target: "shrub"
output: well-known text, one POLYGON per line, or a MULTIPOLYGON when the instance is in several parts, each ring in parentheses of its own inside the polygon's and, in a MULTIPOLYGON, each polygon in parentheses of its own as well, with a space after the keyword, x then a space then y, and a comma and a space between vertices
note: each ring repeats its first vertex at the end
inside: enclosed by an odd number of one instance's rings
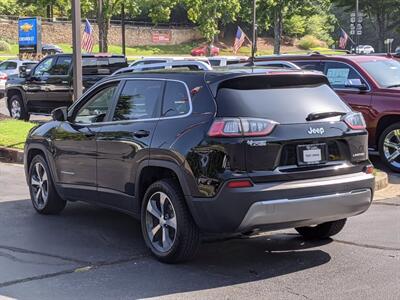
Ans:
POLYGON ((308 50, 312 48, 321 47, 326 48, 327 46, 328 45, 324 42, 311 35, 307 35, 302 38, 301 38, 297 44, 298 47, 305 50, 308 50))
POLYGON ((2 51, 7 52, 11 50, 11 48, 10 44, 5 41, 0 40, 0 51, 2 51))

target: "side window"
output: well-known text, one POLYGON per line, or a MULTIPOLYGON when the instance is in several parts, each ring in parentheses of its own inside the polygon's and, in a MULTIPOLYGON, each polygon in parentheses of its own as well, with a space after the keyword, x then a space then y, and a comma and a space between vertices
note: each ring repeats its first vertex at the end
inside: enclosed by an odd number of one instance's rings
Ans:
POLYGON ((189 98, 188 97, 188 93, 183 83, 177 82, 169 81, 171 82, 167 82, 163 101, 162 116, 167 117, 183 115, 189 112, 190 108, 189 98))
POLYGON ((0 70, 6 70, 8 66, 9 62, 4 62, 0 64, 0 70))
POLYGON ((36 76, 50 75, 50 71, 55 60, 55 57, 51 57, 44 60, 35 68, 34 73, 33 75, 36 76))
POLYGON ((210 65, 213 66, 220 66, 220 60, 214 59, 216 60, 210 59, 209 58, 210 65))
POLYGON ((145 65, 153 64, 162 63, 166 63, 166 61, 164 60, 147 60, 142 63, 145 65))
POLYGON ((75 116, 75 122, 78 123, 92 124, 93 123, 103 122, 105 117, 106 117, 107 113, 111 106, 113 97, 118 85, 114 84, 102 88, 93 95, 78 111, 75 116))
POLYGON ((339 62, 325 62, 325 68, 324 73, 328 78, 329 81, 333 88, 346 88, 346 85, 350 82, 361 84, 365 84, 365 82, 359 74, 350 66, 346 64, 339 62))
POLYGON ((317 61, 293 61, 293 63, 294 63, 304 70, 310 70, 319 71, 323 72, 323 68, 321 64, 321 62, 317 61))
POLYGON ((146 119, 155 117, 157 112, 164 83, 163 81, 147 80, 128 80, 126 83, 118 99, 113 118, 113 121, 146 119))
POLYGON ((9 62, 9 63, 6 69, 8 70, 12 70, 17 69, 17 63, 15 62, 9 62))
POLYGON ((49 73, 51 74, 49 75, 68 75, 69 70, 72 62, 72 58, 67 56, 60 56, 62 57, 58 57, 57 61, 52 67, 49 73))

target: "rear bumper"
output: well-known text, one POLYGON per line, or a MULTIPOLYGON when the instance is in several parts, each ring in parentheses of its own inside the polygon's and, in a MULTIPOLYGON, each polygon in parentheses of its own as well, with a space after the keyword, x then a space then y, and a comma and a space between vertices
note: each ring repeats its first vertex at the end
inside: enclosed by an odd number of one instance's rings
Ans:
POLYGON ((372 199, 372 192, 369 188, 362 190, 357 190, 345 193, 340 193, 328 195, 303 198, 293 199, 284 199, 268 201, 263 201, 254 203, 247 212, 237 231, 245 231, 252 228, 261 226, 265 229, 269 227, 271 229, 289 224, 294 227, 313 225, 345 218, 364 212, 370 206, 372 199))
POLYGON ((244 188, 232 189, 224 187, 215 198, 191 198, 191 208, 194 219, 201 230, 208 232, 221 232, 226 233, 241 232, 256 228, 260 228, 264 230, 273 230, 318 224, 350 217, 362 213, 368 209, 372 201, 374 190, 374 176, 369 174, 362 173, 314 179, 258 184, 250 188, 244 188))

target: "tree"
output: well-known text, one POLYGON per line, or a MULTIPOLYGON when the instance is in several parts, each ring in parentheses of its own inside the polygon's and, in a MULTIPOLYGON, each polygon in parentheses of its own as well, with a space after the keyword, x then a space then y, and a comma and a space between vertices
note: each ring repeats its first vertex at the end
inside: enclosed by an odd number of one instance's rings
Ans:
POLYGON ((188 18, 199 26, 199 29, 208 42, 212 42, 217 34, 220 32, 220 28, 230 22, 235 21, 240 9, 240 0, 183 0, 184 3, 187 9, 188 18))
MULTIPOLYGON (((269 31, 272 27, 274 39, 274 53, 279 55, 282 36, 285 32, 286 35, 299 37, 305 34, 313 34, 317 33, 317 37, 327 39, 328 44, 333 41, 330 38, 330 34, 333 30, 332 22, 335 20, 329 12, 331 5, 331 0, 257 0, 257 21, 259 30, 264 30, 269 31), (317 21, 320 29, 317 32, 316 27, 312 25, 309 19, 313 17, 317 21), (316 17, 316 15, 322 16, 318 20, 316 17)), ((241 0, 241 5, 242 9, 240 13, 242 20, 251 24, 251 4, 253 0, 241 0)))
POLYGON ((138 14, 139 10, 139 6, 136 0, 127 1, 121 0, 97 0, 96 5, 97 16, 97 20, 99 32, 99 48, 100 52, 108 52, 108 34, 110 26, 110 22, 113 15, 121 13, 121 6, 124 2, 125 9, 128 10, 131 16, 138 14))
MULTIPOLYGON (((71 0, 0 0, 4 2, 13 2, 18 9, 16 13, 12 12, 16 10, 10 10, 8 14, 30 15, 34 15, 43 17, 52 18, 56 16, 63 17, 71 17, 71 0)), ((94 0, 81 0, 81 10, 84 15, 93 10, 94 7, 92 1, 94 0)), ((0 6, 2 6, 1 3, 0 1, 0 6)))
MULTIPOLYGON (((379 42, 378 47, 379 52, 384 52, 384 42, 388 35, 388 33, 398 28, 400 24, 400 20, 399 16, 400 10, 400 0, 364 0, 360 2, 360 8, 363 12, 367 14, 376 33, 379 42)), ((339 6, 351 11, 355 10, 355 1, 351 0, 333 0, 333 2, 339 6)))
POLYGON ((25 13, 25 11, 23 7, 15 0, 0 0, 0 15, 11 15, 20 14, 24 15, 25 13))
POLYGON ((152 22, 155 23, 167 22, 170 20, 172 9, 178 4, 178 0, 144 0, 141 4, 141 11, 151 18, 152 22))

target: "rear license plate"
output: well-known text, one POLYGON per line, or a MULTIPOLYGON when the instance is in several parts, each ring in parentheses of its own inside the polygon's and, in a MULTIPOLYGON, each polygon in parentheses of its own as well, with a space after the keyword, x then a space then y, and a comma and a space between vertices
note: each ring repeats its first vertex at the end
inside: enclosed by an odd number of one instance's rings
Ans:
POLYGON ((326 144, 313 144, 309 145, 301 145, 297 146, 297 152, 298 164, 301 165, 306 165, 321 164, 326 162, 327 152, 327 148, 326 144))

